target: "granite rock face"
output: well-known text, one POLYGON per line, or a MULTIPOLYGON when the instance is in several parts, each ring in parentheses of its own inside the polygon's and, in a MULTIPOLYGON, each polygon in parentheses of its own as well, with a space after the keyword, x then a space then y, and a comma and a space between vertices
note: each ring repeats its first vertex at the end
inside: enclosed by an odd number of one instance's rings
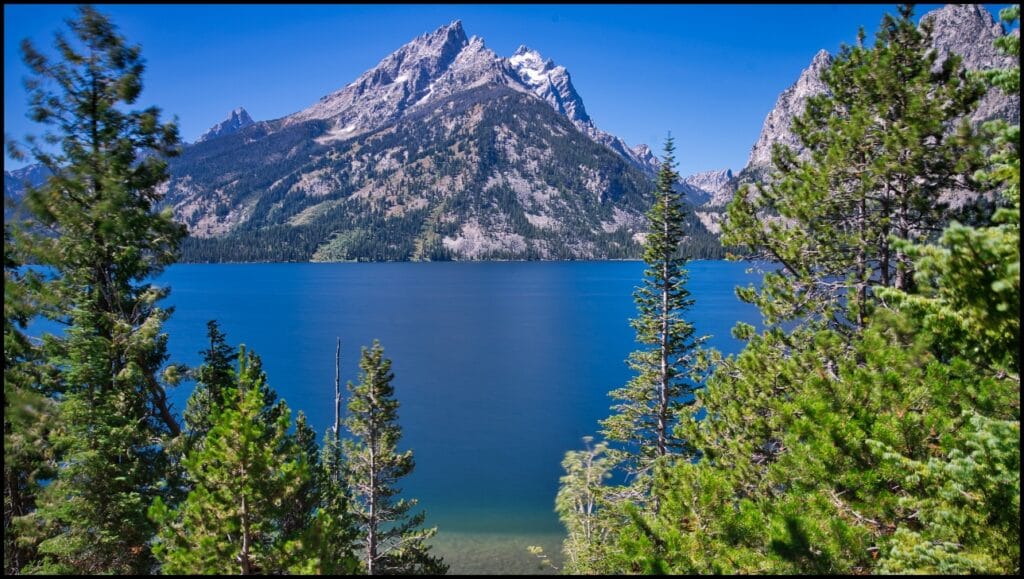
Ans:
POLYGON ((695 205, 704 205, 717 207, 726 205, 731 199, 734 192, 731 184, 734 176, 731 170, 726 169, 701 172, 687 177, 682 182, 704 195, 691 202, 695 205))
POLYGON ((799 148, 799 142, 791 129, 793 119, 801 115, 809 98, 826 92, 827 88, 821 77, 824 70, 831 64, 832 58, 826 50, 820 50, 813 59, 809 67, 802 71, 797 81, 779 95, 774 106, 765 119, 760 135, 751 150, 747 164, 748 168, 770 167, 772 146, 777 143, 799 148))
MULTIPOLYGON (((997 68, 1009 68, 1014 66, 1014 59, 1001 53, 994 45, 994 41, 1005 34, 1002 25, 996 21, 987 9, 977 4, 952 4, 928 13, 922 19, 922 25, 926 23, 933 27, 933 45, 938 52, 937 66, 941 64, 950 53, 961 55, 965 67, 971 70, 983 70, 997 68)), ((1010 96, 998 90, 991 90, 981 101, 971 120, 977 122, 999 118, 1006 120, 1012 124, 1020 123, 1020 102, 1019 95, 1010 96)))

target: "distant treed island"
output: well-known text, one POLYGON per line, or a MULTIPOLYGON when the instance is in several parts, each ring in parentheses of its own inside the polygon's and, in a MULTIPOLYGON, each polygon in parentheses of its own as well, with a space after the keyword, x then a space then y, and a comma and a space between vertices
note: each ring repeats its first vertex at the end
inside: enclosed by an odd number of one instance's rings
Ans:
POLYGON ((916 19, 911 6, 884 17, 870 43, 862 30, 834 56, 822 51, 770 112, 746 168, 679 176, 670 135, 659 158, 645 145, 633 147, 596 127, 565 70, 526 46, 501 58, 455 22, 412 40, 351 83, 304 110, 273 121, 255 121, 241 108, 190 145, 156 107, 133 109, 143 87, 144 58, 106 15, 85 5, 56 37, 54 57, 23 41, 31 115, 44 134, 6 143, 10 157, 34 163, 5 175, 4 480, 4 569, 7 574, 445 574, 450 567, 431 542, 440 530, 401 488, 416 466, 412 442, 402 440, 399 399, 403 382, 378 341, 361 350, 358 381, 342 388, 337 350, 333 425, 320 435, 277 394, 257 352, 230 343, 217 320, 208 323, 201 365, 192 368, 169 360, 166 298, 170 290, 152 280, 177 261, 392 261, 641 259, 646 267, 635 291, 633 377, 610 393, 610 412, 563 462, 564 472, 552 503, 566 531, 559 557, 535 545, 536 569, 571 574, 796 574, 951 573, 1020 574, 1020 262, 1019 5, 1001 11, 1002 26, 981 6, 950 5, 916 19), (728 357, 712 348, 687 317, 702 304, 689 290, 688 260, 729 256, 765 269, 761 283, 735 289, 739 299, 758 308, 763 324, 733 326, 743 350, 728 357), (181 383, 195 386, 180 417, 168 400, 168 389, 181 383), (42 318, 63 330, 38 336, 30 326, 42 318))

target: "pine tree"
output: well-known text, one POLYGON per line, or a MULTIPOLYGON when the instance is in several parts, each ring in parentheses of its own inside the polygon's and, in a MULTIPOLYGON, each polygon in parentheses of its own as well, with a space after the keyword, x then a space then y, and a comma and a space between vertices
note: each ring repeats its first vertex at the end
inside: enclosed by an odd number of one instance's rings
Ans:
POLYGON ((973 131, 966 119, 985 92, 983 85, 969 76, 956 55, 937 65, 928 22, 919 29, 912 20, 912 8, 902 5, 899 17, 885 16, 872 48, 863 46, 863 29, 856 46, 845 46, 822 76, 829 91, 809 99, 804 113, 794 120, 793 129, 806 153, 802 158, 781 144, 773 149, 773 173, 767 181, 741 190, 732 202, 723 226, 723 244, 746 249, 751 257, 775 262, 780 268, 766 275, 761 288, 748 287, 739 292, 741 298, 760 307, 768 324, 791 320, 828 324, 832 328, 856 331, 863 328, 876 299, 874 287, 913 288, 913 269, 909 258, 891 239, 919 242, 933 237, 952 217, 944 191, 971 189, 970 175, 982 160, 973 131))
POLYGON ((670 137, 666 140, 664 157, 659 174, 655 201, 648 213, 649 227, 644 244, 644 260, 647 266, 643 285, 633 293, 640 314, 632 323, 639 342, 649 348, 631 353, 629 362, 636 375, 626 387, 612 392, 610 396, 622 402, 613 408, 617 413, 602 422, 605 436, 611 441, 624 443, 627 466, 634 473, 647 471, 656 459, 669 455, 687 455, 691 451, 685 441, 674 436, 673 427, 692 402, 695 388, 691 373, 695 366, 697 349, 707 338, 695 336, 694 327, 683 316, 695 303, 685 285, 689 276, 680 250, 685 238, 685 216, 680 196, 674 189, 679 177, 674 168, 674 140, 670 137))
POLYGON ((211 427, 201 448, 192 451, 183 463, 194 488, 179 507, 171 509, 159 496, 149 509, 150 515, 160 528, 154 551, 166 574, 243 574, 274 573, 315 568, 316 545, 304 544, 306 525, 292 525, 288 523, 296 514, 289 510, 304 499, 299 494, 307 491, 311 475, 307 461, 308 449, 299 448, 288 433, 290 414, 286 406, 272 423, 266 422, 264 392, 267 387, 257 356, 240 348, 236 385, 222 390, 223 402, 213 408, 211 427))
MULTIPOLYGON (((144 67, 138 46, 130 46, 106 17, 86 5, 70 23, 71 37, 57 36, 58 61, 49 59, 24 40, 21 48, 33 76, 25 82, 31 94, 31 119, 54 128, 40 139, 27 138, 29 152, 53 174, 44 185, 27 190, 25 202, 32 216, 30 228, 18 234, 18 253, 33 262, 50 267, 54 275, 42 313, 68 325, 64 338, 51 339, 45 356, 59 369, 59 424, 50 437, 60 466, 56 479, 42 492, 29 526, 41 534, 42 571, 146 573, 153 569, 148 543, 153 530, 144 513, 153 497, 169 491, 160 485, 170 467, 165 445, 180 432, 164 391, 177 380, 176 366, 162 370, 166 361, 166 336, 160 330, 169 313, 156 304, 167 292, 146 282, 174 260, 185 228, 172 220, 169 210, 155 210, 162 197, 157 186, 167 178, 165 157, 175 153, 178 142, 176 125, 159 121, 159 109, 125 110, 138 99, 144 67)), ((8 148, 17 159, 26 156, 19 145, 9 141, 8 148)))
POLYGON ((196 372, 196 386, 189 398, 183 416, 191 447, 202 443, 211 426, 213 408, 223 403, 223 392, 235 386, 235 377, 232 365, 233 349, 226 341, 226 337, 215 320, 210 320, 207 325, 207 333, 209 341, 209 348, 201 352, 203 363, 196 372))
MULTIPOLYGON (((918 322, 924 332, 937 336, 936 355, 942 359, 967 361, 979 384, 965 393, 975 401, 968 405, 963 424, 945 446, 945 454, 924 459, 880 442, 872 443, 884 458, 907 471, 906 486, 914 491, 902 499, 906 508, 915 510, 922 525, 898 528, 891 548, 881 557, 881 572, 992 573, 1020 572, 1020 418, 1019 414, 1020 328, 1020 127, 998 119, 985 124, 982 131, 989 141, 989 166, 978 174, 979 181, 998 190, 1002 205, 987 226, 973 227, 952 223, 934 245, 901 244, 907 255, 915 259, 919 292, 912 294, 892 289, 881 294, 888 304, 918 322)), ((990 84, 1011 95, 1020 95, 1020 35, 1006 35, 995 42, 1006 54, 1016 57, 1017 67, 983 73, 990 84)), ((1019 5, 1002 10, 1001 18, 1010 25, 1019 19, 1019 5)))
POLYGON ((400 491, 395 484, 413 471, 414 465, 412 451, 398 452, 397 446, 401 436, 392 382, 391 361, 383 356, 383 349, 376 340, 370 349, 363 348, 360 363, 361 374, 359 385, 348 384, 350 394, 346 424, 350 433, 359 440, 344 440, 345 479, 353 495, 352 510, 360 525, 360 540, 363 551, 361 558, 367 574, 444 574, 448 568, 440 558, 429 554, 430 547, 424 542, 436 533, 436 528, 420 529, 425 519, 424 511, 411 516, 409 512, 418 502, 414 499, 394 499, 400 491))

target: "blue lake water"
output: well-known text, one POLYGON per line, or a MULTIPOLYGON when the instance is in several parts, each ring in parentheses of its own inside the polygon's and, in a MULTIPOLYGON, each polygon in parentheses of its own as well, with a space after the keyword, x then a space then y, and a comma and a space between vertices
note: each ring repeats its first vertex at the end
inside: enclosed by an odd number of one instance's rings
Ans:
MULTIPOLYGON (((166 303, 176 307, 167 327, 171 360, 198 365, 208 319, 217 319, 232 345, 244 343, 262 357, 269 383, 295 412, 302 410, 321 434, 333 420, 335 338, 342 338, 342 381, 357 380, 360 347, 379 339, 392 363, 403 436, 400 446, 413 449, 417 467, 403 484, 404 496, 418 498, 430 524, 439 526, 437 549, 452 562, 452 572, 503 572, 536 570, 535 559, 525 551, 525 544, 540 544, 556 556, 562 528, 553 509, 564 452, 580 448, 582 436, 595 435, 612 402, 606 394, 631 378, 625 359, 636 346, 629 320, 636 312, 631 293, 642 280, 641 262, 453 262, 443 263, 248 264, 181 264, 170 267, 156 282, 173 289, 166 303)), ((758 281, 745 264, 720 261, 691 261, 689 288, 697 302, 690 316, 700 334, 712 334, 711 346, 733 353, 741 346, 729 333, 736 320, 757 322, 757 310, 735 299, 733 287, 758 281)), ((183 410, 192 385, 184 385, 171 393, 177 412, 183 410)))

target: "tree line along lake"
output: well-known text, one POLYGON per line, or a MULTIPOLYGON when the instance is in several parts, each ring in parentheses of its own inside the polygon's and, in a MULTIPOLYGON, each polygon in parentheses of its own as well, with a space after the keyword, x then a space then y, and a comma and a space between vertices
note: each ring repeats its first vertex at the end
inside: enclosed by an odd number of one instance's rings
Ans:
MULTIPOLYGON (((637 346, 629 320, 637 315, 631 292, 641 283, 644 263, 631 261, 598 262, 283 263, 251 264, 176 264, 164 271, 155 284, 173 290, 163 304, 176 308, 167 325, 171 361, 198 366, 206 341, 206 321, 218 319, 230 345, 244 344, 261 356, 270 385, 295 413, 301 410, 320 434, 333 422, 335 339, 341 338, 341 383, 357 380, 360 347, 379 339, 393 365, 403 439, 398 447, 414 451, 416 470, 401 484, 404 497, 419 499, 429 524, 439 526, 436 548, 452 566, 451 572, 537 572, 537 559, 525 547, 537 543, 557 559, 563 531, 553 508, 565 451, 582 448, 582 436, 598 435, 598 421, 611 413, 608 392, 625 384, 632 375, 624 360, 637 346)), ((742 346, 729 332, 737 320, 757 324, 757 310, 735 298, 734 287, 760 281, 748 262, 692 261, 688 287, 697 303, 688 314, 699 333, 712 335, 709 345, 729 354, 742 346)), ((170 392, 180 414, 192 389, 188 383, 170 392)))

